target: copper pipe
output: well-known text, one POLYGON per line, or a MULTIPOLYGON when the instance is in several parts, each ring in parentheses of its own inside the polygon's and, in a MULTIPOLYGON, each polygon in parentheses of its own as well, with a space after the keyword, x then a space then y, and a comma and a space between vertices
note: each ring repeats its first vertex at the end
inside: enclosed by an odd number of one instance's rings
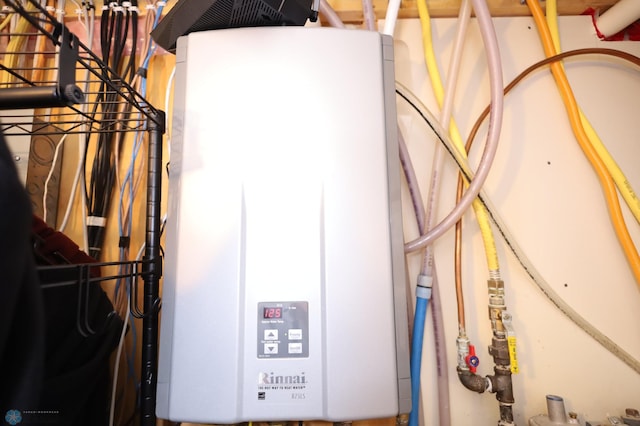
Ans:
MULTIPOLYGON (((597 54, 602 54, 619 58, 633 63, 640 66, 640 58, 630 54, 612 49, 592 48, 585 48, 565 52, 542 60, 530 66, 521 73, 505 87, 504 94, 507 94, 528 75, 534 71, 546 65, 569 57, 582 55, 597 54)), ((454 257, 455 279, 458 319, 460 329, 466 329, 465 325, 464 302, 461 271, 461 256, 462 224, 461 220, 456 223, 455 232, 455 253, 454 257)), ((480 115, 474 124, 470 132, 465 145, 466 152, 469 153, 476 135, 482 123, 489 113, 491 106, 487 106, 480 115)), ((458 203, 462 196, 464 187, 463 174, 459 174, 456 197, 458 203)))
MULTIPOLYGON (((455 244, 454 248, 455 252, 454 260, 455 276, 455 285, 459 331, 466 330, 466 325, 464 305, 464 299, 462 285, 461 263, 462 261, 462 220, 459 220, 455 226, 455 244)), ((458 180, 456 199, 456 203, 462 197, 463 189, 463 181, 460 176, 458 180)))

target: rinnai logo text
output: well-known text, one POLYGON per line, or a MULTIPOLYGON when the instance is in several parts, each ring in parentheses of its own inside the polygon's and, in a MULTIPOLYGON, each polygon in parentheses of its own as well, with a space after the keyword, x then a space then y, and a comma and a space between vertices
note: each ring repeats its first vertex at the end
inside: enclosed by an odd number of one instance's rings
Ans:
POLYGON ((261 385, 288 384, 307 384, 305 373, 301 371, 300 375, 276 375, 275 376, 273 372, 269 373, 262 372, 258 374, 258 384, 261 385))

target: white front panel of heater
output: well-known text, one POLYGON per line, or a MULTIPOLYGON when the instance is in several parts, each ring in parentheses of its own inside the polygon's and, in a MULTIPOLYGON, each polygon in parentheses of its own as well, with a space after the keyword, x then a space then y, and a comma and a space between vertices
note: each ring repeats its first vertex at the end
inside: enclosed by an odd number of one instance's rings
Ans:
POLYGON ((162 328, 171 328, 172 342, 161 341, 158 414, 162 417, 195 422, 230 423, 252 420, 314 419, 345 420, 397 415, 397 383, 387 169, 387 151, 381 42, 378 33, 296 28, 256 28, 194 33, 180 40, 178 58, 178 86, 185 104, 176 106, 172 159, 170 218, 167 246, 165 286, 175 286, 166 294, 162 328), (278 321, 278 305, 288 309, 307 309, 306 324, 291 326, 278 321), (272 313, 276 339, 269 325, 272 313))

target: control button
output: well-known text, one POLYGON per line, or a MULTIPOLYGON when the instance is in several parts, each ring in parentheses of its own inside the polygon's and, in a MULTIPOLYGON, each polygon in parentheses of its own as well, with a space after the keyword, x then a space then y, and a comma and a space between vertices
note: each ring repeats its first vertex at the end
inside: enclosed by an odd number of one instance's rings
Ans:
POLYGON ((302 340, 302 329, 289 329, 288 332, 288 336, 289 340, 302 340))
POLYGON ((302 343, 289 343, 288 346, 288 352, 291 354, 301 354, 302 352, 302 343))
POLYGON ((264 340, 278 340, 278 330, 276 329, 268 329, 264 330, 264 340))
POLYGON ((264 353, 267 354, 278 354, 278 344, 276 343, 267 343, 265 344, 264 345, 264 353))

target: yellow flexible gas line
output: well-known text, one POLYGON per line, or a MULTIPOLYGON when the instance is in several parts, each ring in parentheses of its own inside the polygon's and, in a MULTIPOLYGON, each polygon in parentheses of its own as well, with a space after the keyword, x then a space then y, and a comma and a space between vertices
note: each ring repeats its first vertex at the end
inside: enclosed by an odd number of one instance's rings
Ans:
MULTIPOLYGON (((430 24, 431 18, 426 4, 426 0, 418 0, 417 5, 421 26, 423 44, 425 60, 435 97, 441 109, 444 101, 444 88, 438 68, 432 41, 431 33, 432 29, 430 24)), ((466 153, 457 125, 453 117, 451 117, 449 125, 449 131, 453 142, 461 152, 466 153)))
POLYGON ((556 53, 558 53, 561 51, 558 24, 557 17, 557 3, 553 0, 547 0, 545 7, 546 17, 546 21, 553 39, 553 43, 556 53))
MULTIPOLYGON (((28 36, 22 35, 13 35, 7 46, 4 61, 5 66, 10 69, 16 67, 20 56, 19 52, 20 52, 28 40, 28 36)), ((25 34, 29 27, 29 23, 25 18, 21 16, 17 22, 15 29, 11 30, 17 34, 25 34)), ((10 84, 15 77, 8 73, 3 73, 2 84, 10 84)), ((30 12, 34 10, 34 7, 29 2, 26 9, 30 12)))
MULTIPOLYGON (((435 57, 431 34, 430 15, 425 0, 419 0, 417 4, 421 26, 425 60, 436 99, 440 108, 442 108, 444 100, 444 89, 435 57)), ((489 270, 499 274, 499 262, 495 243, 495 239, 493 234, 488 213, 480 200, 476 198, 472 204, 477 221, 480 229, 485 250, 486 258, 489 270)), ((455 147, 461 155, 467 158, 466 152, 463 141, 453 116, 450 120, 449 132, 455 147)))
MULTIPOLYGON (((640 223, 640 201, 623 172, 609 152, 584 113, 578 105, 580 118, 586 133, 592 145, 604 163, 609 173, 613 179, 621 195, 638 223, 640 223)), ((557 17, 557 0, 547 0, 546 5, 546 20, 550 30, 556 53, 560 53, 561 51, 557 17)))
POLYGON ((0 31, 1 31, 8 25, 12 18, 11 14, 8 14, 5 18, 0 24, 0 31))
MULTIPOLYGON (((631 268, 637 283, 640 287, 640 258, 633 241, 628 232, 620 207, 615 185, 604 164, 591 144, 581 122, 575 98, 563 69, 558 62, 550 64, 552 73, 557 84, 568 114, 574 134, 579 145, 585 154, 595 171, 603 188, 609 212, 616 234, 631 268)), ((555 52, 553 41, 538 0, 527 0, 527 4, 534 18, 546 56, 552 56, 555 52)))

